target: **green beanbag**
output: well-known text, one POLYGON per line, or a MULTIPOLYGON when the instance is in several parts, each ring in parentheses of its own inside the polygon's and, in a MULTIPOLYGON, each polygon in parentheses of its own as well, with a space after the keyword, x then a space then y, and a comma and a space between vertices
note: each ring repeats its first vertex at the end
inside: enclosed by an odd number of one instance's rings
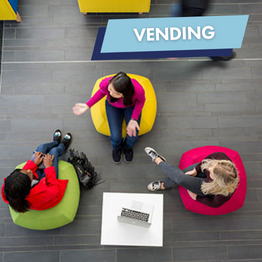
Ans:
MULTIPOLYGON (((56 228, 61 227, 73 221, 75 217, 78 208, 80 196, 80 191, 78 178, 73 165, 61 160, 59 162, 59 179, 68 179, 69 181, 63 198, 59 204, 52 208, 43 211, 31 210, 25 213, 20 213, 16 212, 9 206, 10 211, 13 222, 18 225, 22 227, 37 230, 47 230, 56 228)), ((22 168, 26 163, 22 163, 15 168, 22 168)))

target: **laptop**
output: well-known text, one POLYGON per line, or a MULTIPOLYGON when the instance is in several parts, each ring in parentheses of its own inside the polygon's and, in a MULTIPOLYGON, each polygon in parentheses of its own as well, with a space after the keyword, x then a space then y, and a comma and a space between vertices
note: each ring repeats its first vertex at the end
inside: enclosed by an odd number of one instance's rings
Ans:
POLYGON ((150 203, 142 202, 134 200, 126 200, 121 203, 121 204, 119 212, 118 217, 117 216, 118 221, 126 223, 144 227, 150 227, 150 226, 152 222, 152 218, 154 209, 154 205, 150 203))

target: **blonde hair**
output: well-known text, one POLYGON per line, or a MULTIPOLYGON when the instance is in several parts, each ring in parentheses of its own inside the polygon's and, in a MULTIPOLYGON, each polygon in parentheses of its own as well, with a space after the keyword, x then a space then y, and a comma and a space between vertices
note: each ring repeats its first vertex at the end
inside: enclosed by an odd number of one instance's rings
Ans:
POLYGON ((206 159, 202 161, 201 167, 202 173, 205 169, 209 171, 213 168, 213 181, 211 182, 203 182, 201 186, 201 189, 204 194, 221 195, 227 196, 233 194, 233 193, 237 187, 239 182, 238 172, 233 162, 226 160, 225 160, 206 159))

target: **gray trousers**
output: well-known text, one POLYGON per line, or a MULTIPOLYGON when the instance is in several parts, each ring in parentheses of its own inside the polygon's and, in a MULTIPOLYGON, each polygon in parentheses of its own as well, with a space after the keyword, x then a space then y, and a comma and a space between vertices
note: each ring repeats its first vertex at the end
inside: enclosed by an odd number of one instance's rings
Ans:
POLYGON ((206 175, 203 173, 198 173, 197 176, 190 176, 185 174, 185 172, 195 169, 193 168, 199 163, 190 166, 182 171, 182 170, 165 162, 161 162, 159 165, 164 172, 168 177, 166 181, 164 183, 164 187, 166 188, 170 188, 179 185, 185 188, 198 195, 199 196, 206 196, 202 193, 201 188, 202 182, 206 180, 206 175))

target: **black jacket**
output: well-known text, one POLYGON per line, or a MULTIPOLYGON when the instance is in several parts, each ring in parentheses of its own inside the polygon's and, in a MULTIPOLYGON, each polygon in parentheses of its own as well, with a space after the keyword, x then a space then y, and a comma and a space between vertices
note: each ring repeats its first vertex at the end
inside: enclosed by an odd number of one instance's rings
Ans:
POLYGON ((210 0, 182 0, 181 3, 182 6, 181 11, 181 16, 185 17, 194 16, 202 16, 205 12, 207 9, 210 2, 210 0))
POLYGON ((198 8, 206 10, 208 7, 210 0, 182 0, 182 6, 185 7, 190 8, 188 7, 198 8))

